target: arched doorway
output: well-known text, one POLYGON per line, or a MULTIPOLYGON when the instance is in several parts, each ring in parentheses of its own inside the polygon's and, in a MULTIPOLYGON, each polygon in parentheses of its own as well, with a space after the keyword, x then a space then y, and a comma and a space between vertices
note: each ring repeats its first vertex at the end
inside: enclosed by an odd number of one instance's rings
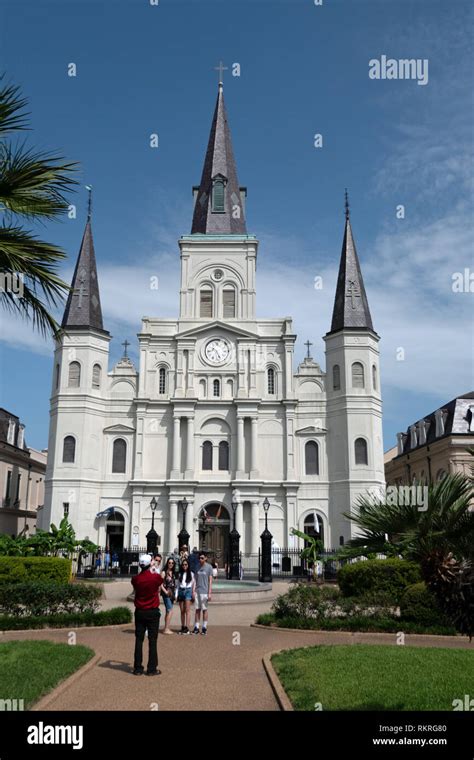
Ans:
POLYGON ((106 527, 106 546, 108 546, 111 553, 124 549, 124 529, 125 525, 124 521, 124 517, 119 511, 112 507, 107 518, 106 527))
POLYGON ((198 529, 199 533, 199 550, 208 552, 216 558, 220 565, 226 561, 228 548, 228 540, 231 527, 231 522, 229 512, 223 504, 217 503, 211 503, 204 506, 199 513, 198 529))
MULTIPOLYGON (((314 512, 307 515, 304 520, 304 533, 322 541, 323 546, 325 545, 324 536, 324 527, 323 522, 321 517, 314 512)), ((305 541, 305 546, 307 543, 305 541)))

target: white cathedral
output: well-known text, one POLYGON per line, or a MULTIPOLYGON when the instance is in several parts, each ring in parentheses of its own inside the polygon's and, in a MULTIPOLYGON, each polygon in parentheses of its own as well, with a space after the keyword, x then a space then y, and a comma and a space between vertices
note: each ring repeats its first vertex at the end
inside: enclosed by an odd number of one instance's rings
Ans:
POLYGON ((280 548, 300 545, 291 534, 292 527, 321 536, 327 549, 342 545, 354 533, 352 524, 344 515, 361 493, 384 487, 384 476, 378 334, 374 332, 346 203, 345 230, 331 328, 325 336, 326 372, 309 356, 293 371, 295 337, 291 317, 256 319, 256 271, 258 240, 247 232, 245 217, 246 189, 238 183, 229 127, 220 83, 200 185, 194 188, 194 209, 191 233, 179 239, 181 270, 179 318, 144 317, 139 335, 139 369, 126 355, 109 371, 109 334, 103 323, 90 213, 88 218, 54 356, 45 504, 39 527, 47 528, 67 514, 78 536, 114 548, 144 546, 152 523, 152 501, 155 497, 154 523, 163 553, 175 549, 183 520, 181 502, 188 501, 185 519, 191 545, 224 553, 233 519, 232 502, 237 502, 235 517, 242 553, 257 553, 264 524, 263 500, 269 498, 268 527, 280 548), (211 532, 202 532, 203 516, 211 532))

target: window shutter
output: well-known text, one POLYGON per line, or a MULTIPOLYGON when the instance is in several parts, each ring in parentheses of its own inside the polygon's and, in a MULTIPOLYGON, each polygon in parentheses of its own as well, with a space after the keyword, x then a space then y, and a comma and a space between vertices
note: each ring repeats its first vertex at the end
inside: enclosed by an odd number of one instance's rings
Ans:
POLYGON ((66 436, 64 440, 63 447, 63 463, 74 463, 75 459, 75 447, 76 443, 74 437, 70 436, 66 436))
POLYGON ((340 366, 338 365, 334 365, 333 368, 333 390, 340 390, 340 366))
POLYGON ((74 361, 69 364, 69 379, 68 383, 69 387, 80 387, 80 378, 81 370, 79 362, 74 361))
POLYGON ((202 470, 212 470, 212 457, 213 449, 211 441, 206 441, 203 443, 202 456, 202 470))
POLYGON ((307 475, 314 475, 319 474, 318 447, 317 444, 313 441, 306 442, 305 451, 305 467, 307 475))
POLYGON ((94 388, 100 388, 101 376, 101 368, 99 364, 95 364, 93 367, 92 386, 94 388))
POLYGON ((352 366, 352 386, 355 388, 365 388, 364 375, 364 369, 362 364, 356 361, 352 366))
POLYGON ((219 470, 229 470, 229 444, 222 440, 219 444, 219 470))
POLYGON ((126 469, 126 442, 122 439, 118 439, 114 441, 113 448, 113 452, 112 473, 125 473, 126 469))
POLYGON ((234 288, 230 288, 223 291, 223 318, 235 318, 236 314, 235 303, 235 292, 234 288))
POLYGON ((356 465, 367 465, 368 463, 367 448, 367 444, 364 438, 358 438, 355 442, 355 461, 356 465))
POLYGON ((213 314, 213 294, 211 290, 201 290, 200 295, 200 317, 210 318, 213 314))
POLYGON ((225 211, 224 184, 223 180, 217 180, 213 182, 212 199, 212 211, 215 212, 221 213, 225 211))

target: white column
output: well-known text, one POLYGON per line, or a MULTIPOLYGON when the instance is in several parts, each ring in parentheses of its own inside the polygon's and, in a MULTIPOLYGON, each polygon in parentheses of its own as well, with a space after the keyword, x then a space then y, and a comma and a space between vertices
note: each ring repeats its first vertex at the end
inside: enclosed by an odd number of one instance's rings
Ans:
POLYGON ((189 552, 197 545, 196 540, 196 530, 194 522, 194 504, 192 501, 188 501, 188 505, 186 513, 186 529, 189 535, 189 552))
POLYGON ((168 536, 168 552, 172 552, 177 546, 178 541, 177 537, 178 533, 177 524, 177 501, 169 501, 169 513, 168 536))
POLYGON ((188 415, 187 420, 187 440, 186 463, 186 478, 191 479, 194 477, 194 418, 188 415))
POLYGON ((240 536, 240 548, 242 552, 244 540, 243 531, 243 505, 242 501, 239 501, 236 511, 236 529, 240 536))
POLYGON ((251 469, 250 477, 252 478, 258 476, 257 459, 258 435, 258 418, 252 416, 251 423, 251 462, 250 471, 251 469))
POLYGON ((180 416, 174 416, 173 421, 174 426, 173 433, 173 446, 172 469, 171 477, 178 477, 180 472, 180 416))
POLYGON ((257 501, 251 501, 251 541, 250 552, 253 554, 257 554, 259 550, 260 546, 259 523, 259 515, 260 503, 257 501))
POLYGON ((245 467, 244 454, 244 417, 238 417, 237 420, 238 429, 237 442, 237 477, 241 477, 243 475, 245 467))

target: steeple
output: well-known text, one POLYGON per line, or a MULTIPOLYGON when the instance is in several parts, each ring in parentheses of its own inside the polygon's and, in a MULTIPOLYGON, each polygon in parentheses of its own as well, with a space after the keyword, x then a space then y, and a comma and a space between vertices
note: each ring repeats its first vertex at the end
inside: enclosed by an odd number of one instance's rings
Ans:
POLYGON ((368 303, 351 227, 348 196, 346 189, 345 196, 345 228, 333 313, 330 333, 349 328, 369 329, 373 331, 373 327, 368 303))
POLYGON ((222 81, 219 81, 218 93, 200 185, 194 188, 195 200, 191 234, 197 233, 206 234, 224 234, 247 235, 243 200, 246 189, 239 186, 232 146, 231 136, 224 101, 222 81))
POLYGON ((72 281, 72 287, 68 297, 61 326, 66 331, 71 328, 90 328, 105 332, 103 326, 97 271, 91 225, 91 195, 89 190, 88 216, 72 281))

